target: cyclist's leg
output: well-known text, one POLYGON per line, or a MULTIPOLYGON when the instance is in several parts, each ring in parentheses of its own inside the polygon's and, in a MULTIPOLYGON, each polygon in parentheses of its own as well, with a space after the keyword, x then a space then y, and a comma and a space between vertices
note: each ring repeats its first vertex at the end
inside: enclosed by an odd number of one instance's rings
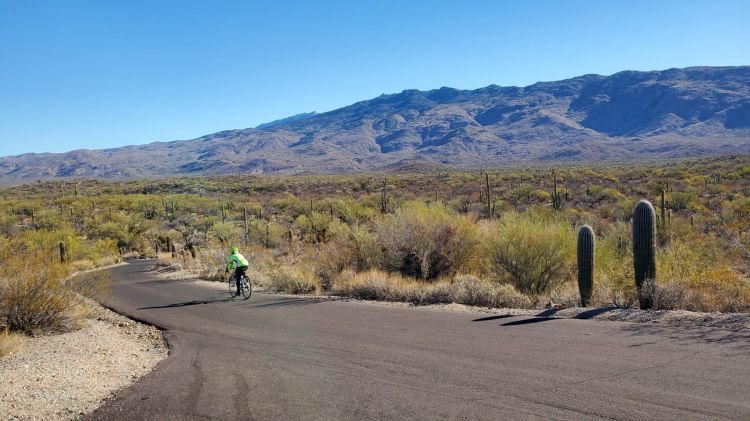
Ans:
POLYGON ((241 295, 241 276, 242 272, 241 267, 237 267, 235 270, 234 275, 237 291, 237 296, 241 295))

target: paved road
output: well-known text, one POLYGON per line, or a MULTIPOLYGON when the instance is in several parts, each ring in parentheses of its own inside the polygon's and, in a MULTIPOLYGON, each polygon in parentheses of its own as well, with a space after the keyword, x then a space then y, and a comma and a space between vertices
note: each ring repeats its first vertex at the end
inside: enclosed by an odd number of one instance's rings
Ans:
POLYGON ((227 301, 228 293, 187 282, 161 280, 148 275, 148 262, 138 262, 113 269, 112 300, 109 304, 133 316, 165 327, 172 353, 157 369, 94 413, 90 419, 262 419, 266 420, 439 419, 750 419, 750 334, 711 329, 689 330, 631 323, 493 316, 342 301, 327 301, 257 294, 248 301, 227 301))

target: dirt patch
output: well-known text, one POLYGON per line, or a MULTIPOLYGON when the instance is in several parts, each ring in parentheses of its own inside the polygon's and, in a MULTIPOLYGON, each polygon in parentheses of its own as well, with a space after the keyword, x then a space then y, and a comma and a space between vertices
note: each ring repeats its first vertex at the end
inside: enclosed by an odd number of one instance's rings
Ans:
POLYGON ((143 325, 98 306, 93 319, 87 320, 81 329, 64 334, 27 338, 21 351, 12 353, 0 359, 0 412, 4 419, 75 419, 96 409, 121 389, 128 386, 153 370, 156 365, 167 356, 168 352, 160 331, 154 327, 143 325))

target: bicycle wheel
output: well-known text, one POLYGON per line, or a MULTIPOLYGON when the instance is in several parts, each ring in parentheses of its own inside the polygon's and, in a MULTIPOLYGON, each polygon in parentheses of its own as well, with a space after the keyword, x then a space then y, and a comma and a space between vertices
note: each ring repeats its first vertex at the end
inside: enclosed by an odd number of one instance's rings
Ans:
POLYGON ((228 282, 229 286, 230 297, 235 297, 237 294, 236 282, 233 276, 228 282))
POLYGON ((243 275, 241 278, 240 283, 241 281, 240 286, 242 295, 245 300, 249 299, 252 293, 252 289, 249 278, 243 275))

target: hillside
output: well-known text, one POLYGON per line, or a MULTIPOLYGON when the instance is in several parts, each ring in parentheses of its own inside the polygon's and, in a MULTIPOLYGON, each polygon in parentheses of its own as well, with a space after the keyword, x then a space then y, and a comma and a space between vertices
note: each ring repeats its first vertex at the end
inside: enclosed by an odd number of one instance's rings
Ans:
POLYGON ((130 178, 171 175, 196 175, 244 172, 266 173, 343 172, 378 170, 420 163, 465 167, 558 161, 589 161, 684 157, 730 153, 750 153, 750 66, 734 67, 699 67, 647 72, 626 71, 609 76, 587 75, 556 82, 542 82, 526 87, 502 87, 493 85, 475 90, 459 90, 445 87, 430 91, 406 90, 397 94, 384 95, 325 113, 310 113, 249 129, 224 131, 194 139, 102 150, 82 150, 59 154, 32 154, 0 158, 0 182, 11 183, 36 179, 77 177, 130 178))

